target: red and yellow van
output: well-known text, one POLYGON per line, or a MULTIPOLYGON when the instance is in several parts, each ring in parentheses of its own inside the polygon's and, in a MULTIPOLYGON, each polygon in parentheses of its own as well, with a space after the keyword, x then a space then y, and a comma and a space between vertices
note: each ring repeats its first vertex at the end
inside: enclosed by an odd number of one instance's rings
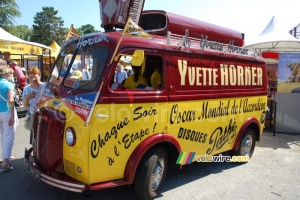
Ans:
MULTIPOLYGON (((161 187, 167 172, 168 166, 175 165, 181 152, 194 152, 195 156, 216 155, 227 152, 240 156, 251 156, 263 130, 267 100, 267 79, 265 62, 243 48, 243 35, 233 30, 194 20, 186 23, 188 19, 162 11, 148 11, 143 18, 150 24, 139 23, 145 30, 149 25, 148 34, 133 23, 122 31, 101 32, 74 38, 62 47, 40 102, 40 109, 35 115, 32 137, 32 147, 25 150, 25 169, 41 182, 66 190, 77 192, 88 190, 96 190, 128 184, 134 184, 137 196, 144 199, 154 198, 161 187), (139 72, 149 83, 131 90, 115 84, 116 68, 118 63, 124 64, 125 58, 128 65, 140 68, 139 72), (161 70, 161 84, 155 90, 151 83, 151 76, 158 66, 161 70), (84 77, 85 70, 91 75, 88 79, 84 77), (164 27, 155 29, 156 24, 164 27), (76 76, 70 75, 75 72, 76 76)), ((191 161, 197 161, 196 156, 191 161)))

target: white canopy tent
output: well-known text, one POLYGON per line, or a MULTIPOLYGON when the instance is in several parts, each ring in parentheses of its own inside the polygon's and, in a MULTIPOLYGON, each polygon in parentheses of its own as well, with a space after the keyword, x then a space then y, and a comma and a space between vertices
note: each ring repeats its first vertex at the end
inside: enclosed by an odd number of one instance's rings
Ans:
POLYGON ((45 45, 33 42, 29 42, 21 39, 11 34, 4 30, 5 29, 0 28, 0 45, 5 45, 14 44, 18 43, 25 44, 42 48, 46 49, 53 50, 53 49, 45 45))
MULTIPOLYGON (((282 54, 291 53, 300 53, 300 41, 291 35, 281 27, 274 16, 269 23, 258 37, 246 44, 244 47, 254 52, 260 52, 265 53, 274 52, 282 54)), ((300 107, 298 106, 299 102, 299 94, 283 93, 277 92, 275 96, 276 107, 275 108, 275 124, 274 133, 277 132, 300 133, 300 116, 299 118, 300 107)), ((276 63, 276 59, 268 58, 270 59, 265 59, 267 63, 276 63)), ((280 64, 280 60, 278 60, 278 64, 280 64)))
POLYGON ((258 51, 265 52, 300 52, 300 40, 297 39, 284 30, 282 28, 274 16, 273 16, 269 23, 258 37, 253 39, 254 40, 247 42, 246 40, 246 44, 244 47, 254 52, 258 51))

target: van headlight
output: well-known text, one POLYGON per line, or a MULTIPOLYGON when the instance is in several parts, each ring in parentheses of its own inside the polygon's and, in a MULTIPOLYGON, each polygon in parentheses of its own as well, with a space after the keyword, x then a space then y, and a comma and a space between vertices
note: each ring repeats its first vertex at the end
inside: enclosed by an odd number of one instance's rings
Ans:
POLYGON ((74 129, 70 127, 66 129, 65 135, 66 143, 70 146, 74 146, 76 142, 76 134, 74 129))

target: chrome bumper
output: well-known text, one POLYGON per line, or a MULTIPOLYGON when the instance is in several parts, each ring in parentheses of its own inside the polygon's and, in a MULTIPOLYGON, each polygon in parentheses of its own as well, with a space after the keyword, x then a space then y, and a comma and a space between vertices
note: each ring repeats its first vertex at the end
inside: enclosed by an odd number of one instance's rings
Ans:
POLYGON ((69 191, 76 192, 80 193, 86 190, 86 185, 78 182, 65 180, 61 180, 51 176, 43 172, 35 165, 33 157, 31 154, 32 152, 32 148, 28 149, 30 150, 25 149, 24 164, 24 170, 34 177, 33 178, 40 182, 43 182, 54 187, 69 191))

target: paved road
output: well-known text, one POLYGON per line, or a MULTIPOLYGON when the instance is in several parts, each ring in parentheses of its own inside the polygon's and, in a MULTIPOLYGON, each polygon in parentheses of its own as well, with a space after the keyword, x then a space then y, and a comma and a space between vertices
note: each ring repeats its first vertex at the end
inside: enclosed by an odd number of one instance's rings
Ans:
MULTIPOLYGON (((247 200, 262 199, 270 199, 274 200, 279 199, 300 199, 300 134, 278 134, 274 137, 272 133, 264 132, 261 142, 258 143, 253 156, 249 163, 245 164, 225 163, 196 163, 184 166, 182 170, 169 170, 168 175, 160 197, 157 199, 179 199, 218 199, 222 200, 243 199, 247 200)), ((129 186, 125 186, 116 188, 99 191, 89 191, 81 194, 69 192, 54 188, 42 183, 36 181, 22 169, 24 148, 29 146, 29 132, 23 129, 24 118, 21 118, 17 131, 13 154, 17 158, 12 161, 15 170, 8 173, 0 173, 0 198, 8 200, 14 199, 31 200, 43 199, 52 200, 82 199, 86 200, 103 199, 135 199, 133 188, 129 186)))

